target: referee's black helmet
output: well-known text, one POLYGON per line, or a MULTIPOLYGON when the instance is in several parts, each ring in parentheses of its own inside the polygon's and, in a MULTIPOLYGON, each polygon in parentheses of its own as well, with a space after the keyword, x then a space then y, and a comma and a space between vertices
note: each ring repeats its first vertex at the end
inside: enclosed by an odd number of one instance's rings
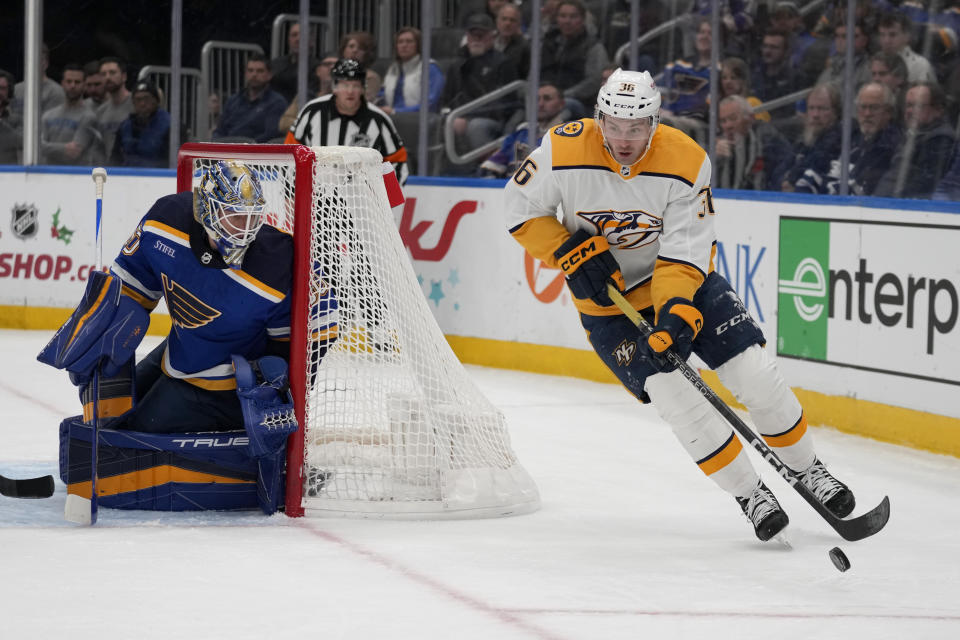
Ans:
POLYGON ((357 60, 348 58, 339 58, 331 70, 331 76, 334 82, 338 80, 357 80, 364 84, 366 79, 366 70, 363 64, 357 60))

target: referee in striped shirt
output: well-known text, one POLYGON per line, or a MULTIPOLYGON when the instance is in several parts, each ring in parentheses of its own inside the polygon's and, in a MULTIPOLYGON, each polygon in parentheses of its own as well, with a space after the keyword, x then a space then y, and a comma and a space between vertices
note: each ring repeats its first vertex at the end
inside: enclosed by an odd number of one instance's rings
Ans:
POLYGON ((332 93, 312 100, 305 105, 285 139, 286 143, 313 146, 341 145, 373 148, 394 165, 399 183, 404 185, 408 176, 407 152, 395 127, 388 115, 365 99, 364 92, 366 70, 358 60, 340 58, 331 69, 332 93))

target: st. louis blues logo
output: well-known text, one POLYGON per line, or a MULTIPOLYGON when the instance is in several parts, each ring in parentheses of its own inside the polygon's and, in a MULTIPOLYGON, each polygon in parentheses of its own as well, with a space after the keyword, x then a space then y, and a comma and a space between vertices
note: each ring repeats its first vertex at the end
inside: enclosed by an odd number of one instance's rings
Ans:
POLYGON ((578 216, 590 223, 595 227, 597 235, 603 235, 607 240, 610 246, 622 249, 630 249, 642 247, 657 241, 662 230, 662 218, 653 215, 641 210, 622 211, 606 210, 591 212, 578 212, 578 216))
POLYGON ((628 366, 631 362, 637 350, 636 342, 632 341, 623 340, 616 348, 613 353, 619 366, 628 366))
POLYGON ((166 274, 161 274, 166 303, 170 314, 172 323, 177 327, 188 329, 195 329, 210 323, 221 315, 220 311, 208 305, 177 283, 168 278, 166 274))

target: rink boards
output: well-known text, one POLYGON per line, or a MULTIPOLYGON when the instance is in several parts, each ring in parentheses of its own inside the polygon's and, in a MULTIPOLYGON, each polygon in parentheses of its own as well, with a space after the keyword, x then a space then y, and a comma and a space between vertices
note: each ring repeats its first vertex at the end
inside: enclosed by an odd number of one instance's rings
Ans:
MULTIPOLYGON (((955 257, 960 241, 960 204, 722 191, 714 193, 718 246, 716 269, 730 281, 766 334, 769 349, 778 354, 785 377, 801 397, 811 422, 898 443, 960 456, 960 406, 951 400, 960 385, 960 261, 955 257)), ((531 258, 507 235, 499 181, 412 178, 406 188, 407 204, 395 211, 398 228, 435 317, 463 362, 613 381, 588 346, 560 273, 531 258)), ((94 256, 94 189, 88 170, 0 168, 0 260, 0 327, 55 328, 78 300, 94 256)), ((104 196, 104 262, 109 262, 155 199, 176 189, 173 171, 110 170, 104 196)), ((152 332, 166 332, 170 321, 157 313, 152 332)))

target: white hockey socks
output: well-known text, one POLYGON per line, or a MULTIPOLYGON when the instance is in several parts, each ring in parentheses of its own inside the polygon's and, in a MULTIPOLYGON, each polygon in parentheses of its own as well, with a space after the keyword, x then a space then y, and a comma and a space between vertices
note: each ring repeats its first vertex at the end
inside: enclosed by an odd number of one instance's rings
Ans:
POLYGON ((732 429, 708 402, 683 376, 678 370, 667 373, 662 373, 649 377, 646 381, 646 390, 662 418, 670 425, 683 446, 704 473, 730 494, 742 497, 749 496, 757 485, 759 478, 748 458, 741 442, 732 429))
POLYGON ((815 457, 812 435, 808 433, 806 419, 801 406, 794 393, 785 383, 774 360, 765 349, 756 344, 716 369, 720 380, 748 410, 758 431, 786 465, 797 471, 805 470, 813 464, 815 457))

